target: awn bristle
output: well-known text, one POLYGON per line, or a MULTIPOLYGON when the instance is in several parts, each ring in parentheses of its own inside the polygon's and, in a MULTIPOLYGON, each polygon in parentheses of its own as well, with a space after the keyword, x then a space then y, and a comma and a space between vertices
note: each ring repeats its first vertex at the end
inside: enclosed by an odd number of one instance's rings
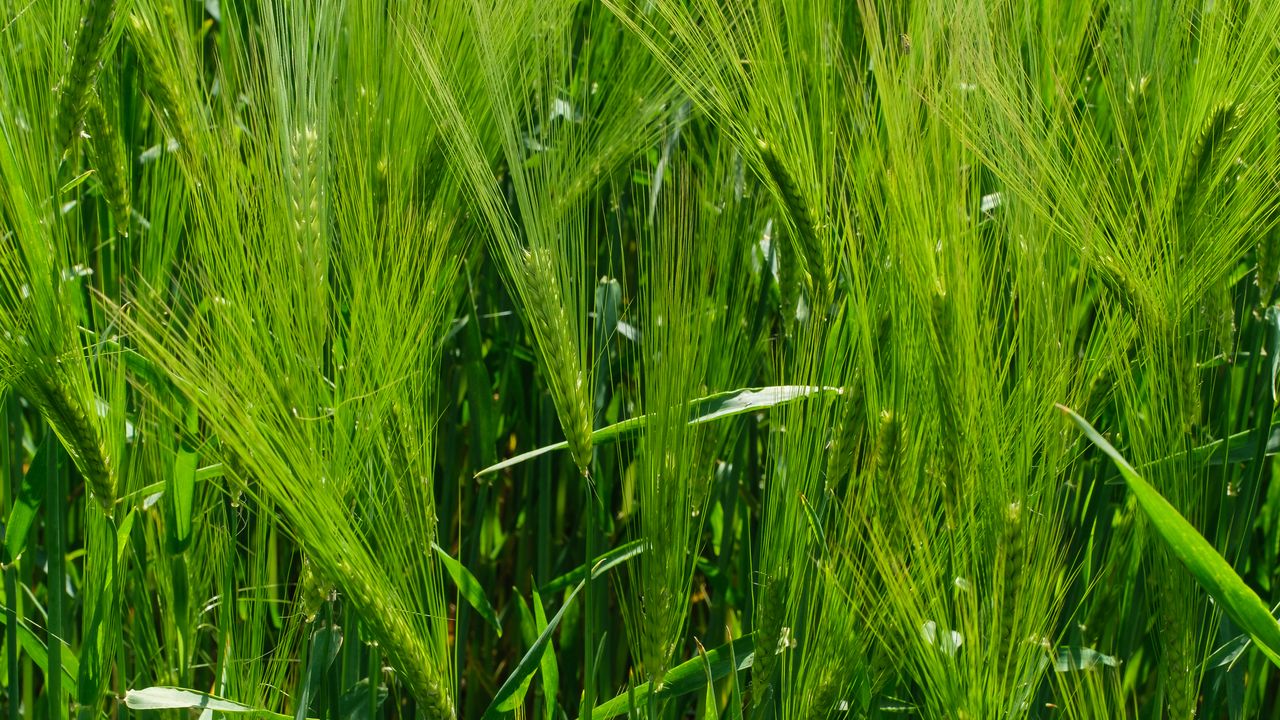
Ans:
POLYGON ((779 190, 781 200, 795 227, 795 248, 804 263, 818 299, 824 296, 830 274, 827 267, 824 253, 812 215, 802 193, 794 180, 770 145, 762 140, 757 142, 767 172, 779 190))
POLYGON ((62 148, 68 148, 72 145, 81 126, 90 92, 99 70, 102 50, 110 28, 115 5, 115 0, 88 0, 78 26, 73 52, 65 75, 57 86, 60 99, 56 128, 62 148))
POLYGON ((90 102, 86 115, 86 125, 90 135, 91 158, 102 184, 104 198, 110 211, 118 234, 127 237, 131 212, 130 194, 123 148, 114 126, 109 120, 100 99, 95 98, 90 102))
POLYGON ((524 286, 528 314, 547 374, 553 401, 559 415, 570 450, 576 465, 584 476, 589 474, 592 454, 592 421, 583 373, 575 350, 577 346, 561 293, 552 253, 546 248, 534 248, 524 253, 524 286))

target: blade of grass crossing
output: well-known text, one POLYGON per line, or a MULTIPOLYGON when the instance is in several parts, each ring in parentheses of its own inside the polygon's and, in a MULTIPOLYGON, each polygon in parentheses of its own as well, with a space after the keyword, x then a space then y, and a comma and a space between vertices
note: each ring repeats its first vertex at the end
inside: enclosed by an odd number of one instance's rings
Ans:
POLYGON ((1091 442, 1113 461, 1153 526, 1172 552, 1230 617, 1255 640, 1258 647, 1275 665, 1280 666, 1280 625, 1260 598, 1240 577, 1221 555, 1195 529, 1177 510, 1134 470, 1121 454, 1084 419, 1066 407, 1059 405, 1060 409, 1072 419, 1091 442))

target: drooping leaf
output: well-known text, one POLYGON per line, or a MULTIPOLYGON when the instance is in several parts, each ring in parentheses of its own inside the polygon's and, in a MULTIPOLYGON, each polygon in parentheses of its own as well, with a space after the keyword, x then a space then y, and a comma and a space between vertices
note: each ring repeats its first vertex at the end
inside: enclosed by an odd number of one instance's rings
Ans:
POLYGON ((481 585, 471 572, 439 546, 433 543, 433 549, 454 582, 460 594, 467 602, 496 633, 500 637, 502 633, 501 627, 494 610, 487 598, 481 585))
POLYGON ((255 708, 209 694, 189 689, 161 686, 155 686, 139 690, 128 690, 125 697, 125 705, 132 710, 160 710, 177 709, 208 710, 216 712, 245 715, 251 718, 259 718, 263 720, 294 720, 289 716, 272 712, 259 708, 255 708))
POLYGON ((10 561, 17 558, 24 550, 32 527, 43 501, 48 480, 45 470, 48 464, 45 458, 50 443, 58 441, 54 436, 50 435, 45 438, 30 464, 28 472, 24 475, 22 483, 9 514, 5 527, 4 541, 6 556, 10 561))
MULTIPOLYGON (((761 388, 750 388, 724 392, 711 395, 690 403, 690 424, 700 424, 755 411, 769 409, 821 393, 839 393, 840 389, 814 386, 770 386, 761 388)), ((648 415, 641 415, 594 431, 591 436, 593 446, 600 446, 642 431, 647 424, 648 415)), ((569 448, 566 440, 517 455, 483 469, 476 473, 477 478, 515 466, 544 454, 569 448)))
POLYGON ((312 700, 321 689, 325 680, 325 676, 335 659, 342 645, 343 639, 341 628, 335 625, 331 625, 316 630, 312 635, 310 653, 306 673, 295 707, 295 720, 304 720, 309 709, 312 700))
MULTIPOLYGON (((595 579, 600 577, 609 570, 644 552, 644 545, 642 540, 634 540, 619 546, 597 557, 591 564, 591 578, 595 579)), ((588 572, 588 564, 583 564, 563 575, 556 577, 538 589, 542 595, 549 595, 586 579, 588 572)))
POLYGON ((365 678, 356 683, 342 694, 338 704, 338 712, 340 720, 372 720, 371 710, 375 711, 382 706, 388 695, 388 689, 381 684, 374 689, 374 700, 371 709, 369 679, 365 678))
MULTIPOLYGON (((17 632, 18 642, 25 654, 42 673, 47 673, 48 665, 48 655, 47 646, 25 621, 20 619, 17 624, 17 632)), ((69 696, 73 694, 79 674, 79 664, 78 657, 67 643, 63 641, 61 649, 61 660, 64 681, 62 685, 65 693, 69 696)), ((0 613, 0 624, 5 624, 7 620, 7 613, 0 613)))
POLYGON ((1085 420, 1068 408, 1058 405, 1060 409, 1071 417, 1088 438, 1112 460, 1154 528, 1172 552, 1233 621, 1249 634, 1272 662, 1280 666, 1280 625, 1254 590, 1245 583, 1230 565, 1196 529, 1127 462, 1120 453, 1085 420))

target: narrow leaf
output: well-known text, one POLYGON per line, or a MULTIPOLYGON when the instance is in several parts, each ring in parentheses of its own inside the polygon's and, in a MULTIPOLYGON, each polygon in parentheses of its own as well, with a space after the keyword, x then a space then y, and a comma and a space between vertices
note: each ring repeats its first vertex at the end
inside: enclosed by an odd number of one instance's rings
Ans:
MULTIPOLYGON (((753 656, 753 639, 750 633, 705 654, 705 661, 710 666, 712 682, 719 680, 731 672, 744 670, 752 666, 753 656)), ((655 693, 655 700, 663 700, 680 696, 703 689, 708 683, 703 656, 689 660, 669 670, 665 677, 663 687, 655 693)), ((634 694, 621 694, 595 708, 591 715, 592 720, 604 720, 628 713, 631 708, 645 708, 652 686, 646 683, 635 688, 634 694)))
POLYGON ((561 607, 501 686, 483 715, 484 720, 492 720, 500 717, 501 713, 498 709, 508 698, 515 694, 524 681, 532 675, 539 667, 542 652, 549 642, 552 634, 557 628, 565 613, 583 587, 583 583, 579 583, 565 600, 561 607))
POLYGON ((154 710, 181 709, 206 710, 225 713, 240 714, 264 720, 294 720, 290 717, 262 709, 251 707, 206 693, 182 688, 158 686, 137 690, 129 690, 125 697, 125 705, 132 710, 154 710))
MULTIPOLYGON (((821 393, 839 394, 839 388, 792 385, 742 389, 714 394, 691 402, 689 406, 691 411, 690 424, 699 424, 756 411, 781 406, 794 401, 821 393)), ((647 423, 648 415, 642 415, 594 431, 591 435, 593 446, 600 446, 643 430, 647 423)), ((547 453, 569 448, 566 440, 517 455, 479 471, 475 477, 488 475, 522 463, 547 453)))
MULTIPOLYGON (((592 569, 591 574, 592 579, 596 579, 602 576, 609 570, 644 552, 643 540, 634 540, 613 549, 597 557, 591 564, 592 569)), ((586 579, 588 572, 588 564, 583 564, 565 574, 555 578, 539 588, 539 592, 544 595, 549 595, 586 579)))
POLYGON ((433 542, 432 547, 453 580, 461 595, 468 603, 494 630, 500 638, 502 634, 501 626, 494 610, 487 598, 482 587, 471 572, 439 546, 433 542))

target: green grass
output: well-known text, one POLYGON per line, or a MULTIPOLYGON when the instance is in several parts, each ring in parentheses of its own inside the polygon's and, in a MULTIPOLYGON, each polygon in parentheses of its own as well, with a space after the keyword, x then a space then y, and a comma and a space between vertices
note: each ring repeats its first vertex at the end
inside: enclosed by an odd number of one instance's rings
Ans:
POLYGON ((1251 718, 1278 713, 1280 485, 1273 482, 1280 333, 1280 8, 1273 3, 957 2, 725 0, 223 0, 0 0, 0 515, 4 530, 0 703, 8 720, 240 716, 330 720, 544 718, 1251 718))

